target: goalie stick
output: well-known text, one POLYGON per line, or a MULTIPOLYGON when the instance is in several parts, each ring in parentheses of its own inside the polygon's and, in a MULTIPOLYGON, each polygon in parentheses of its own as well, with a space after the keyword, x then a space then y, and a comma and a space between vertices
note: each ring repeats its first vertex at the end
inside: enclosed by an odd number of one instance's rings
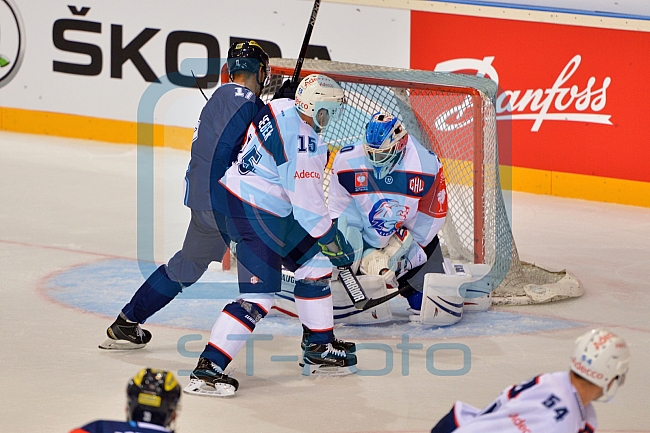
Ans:
POLYGON ((360 283, 356 277, 350 266, 340 266, 336 268, 339 270, 338 278, 352 301, 355 308, 362 311, 372 307, 365 307, 373 300, 367 297, 360 283))
POLYGON ((347 266, 343 267, 338 267, 339 273, 339 279, 352 301, 354 306, 357 310, 364 311, 368 310, 388 301, 405 292, 411 290, 410 286, 403 287, 394 292, 378 298, 368 298, 366 294, 351 268, 352 267, 347 266))
POLYGON ((411 289, 410 285, 405 287, 401 288, 394 292, 378 298, 374 299, 369 299, 360 310, 365 311, 383 303, 387 302, 393 298, 411 289))

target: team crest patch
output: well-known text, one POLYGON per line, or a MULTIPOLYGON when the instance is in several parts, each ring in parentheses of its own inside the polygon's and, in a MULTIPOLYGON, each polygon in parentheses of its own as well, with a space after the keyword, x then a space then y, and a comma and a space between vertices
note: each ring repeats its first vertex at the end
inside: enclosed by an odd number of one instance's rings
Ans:
POLYGON ((355 191, 366 191, 368 188, 368 177, 367 173, 363 172, 355 174, 355 191))
POLYGON ((253 284, 253 285, 258 283, 259 282, 259 278, 258 277, 253 275, 253 276, 250 277, 250 283, 253 284))
POLYGON ((414 194, 418 194, 423 191, 424 187, 424 182, 421 178, 416 176, 412 178, 409 182, 409 188, 414 194))
POLYGON ((392 199, 381 199, 374 204, 369 214, 369 220, 372 226, 380 236, 389 236, 402 227, 407 217, 410 208, 401 204, 396 200, 392 199))

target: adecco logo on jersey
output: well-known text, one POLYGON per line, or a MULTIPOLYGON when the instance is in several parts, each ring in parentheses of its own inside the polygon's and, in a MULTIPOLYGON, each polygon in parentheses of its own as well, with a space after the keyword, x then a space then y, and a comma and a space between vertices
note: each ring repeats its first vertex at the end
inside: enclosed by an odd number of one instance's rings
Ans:
POLYGON ((22 18, 17 7, 12 0, 0 0, 0 88, 6 85, 15 77, 19 70, 24 56, 25 46, 25 41, 24 26, 22 18))
POLYGON ((294 175, 294 179, 299 179, 312 178, 319 179, 321 178, 320 174, 316 172, 310 171, 301 170, 300 172, 296 171, 294 175))

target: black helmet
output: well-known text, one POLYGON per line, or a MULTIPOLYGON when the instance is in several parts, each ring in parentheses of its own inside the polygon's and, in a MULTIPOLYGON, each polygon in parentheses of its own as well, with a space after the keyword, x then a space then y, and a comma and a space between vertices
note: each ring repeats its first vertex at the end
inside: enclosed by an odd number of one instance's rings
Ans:
POLYGON ((142 421, 166 427, 173 421, 175 411, 180 398, 181 390, 174 375, 171 372, 148 368, 140 370, 128 383, 127 388, 128 421, 142 421))
POLYGON ((241 42, 237 42, 232 44, 228 52, 228 57, 227 61, 229 73, 232 80, 232 73, 239 71, 248 71, 253 73, 257 76, 260 65, 264 67, 265 75, 263 82, 259 83, 262 88, 270 83, 271 74, 269 56, 259 44, 253 40, 241 42))

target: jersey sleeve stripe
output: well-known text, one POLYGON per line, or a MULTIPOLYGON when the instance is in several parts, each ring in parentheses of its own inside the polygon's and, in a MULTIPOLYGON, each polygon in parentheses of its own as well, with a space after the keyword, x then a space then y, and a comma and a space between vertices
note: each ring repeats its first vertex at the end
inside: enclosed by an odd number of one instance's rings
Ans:
POLYGON ((279 132, 277 120, 271 106, 269 105, 267 110, 263 110, 268 112, 268 123, 262 123, 264 118, 260 119, 258 118, 255 126, 256 134, 260 143, 274 159, 277 166, 284 164, 288 161, 288 158, 285 151, 283 138, 279 132))

